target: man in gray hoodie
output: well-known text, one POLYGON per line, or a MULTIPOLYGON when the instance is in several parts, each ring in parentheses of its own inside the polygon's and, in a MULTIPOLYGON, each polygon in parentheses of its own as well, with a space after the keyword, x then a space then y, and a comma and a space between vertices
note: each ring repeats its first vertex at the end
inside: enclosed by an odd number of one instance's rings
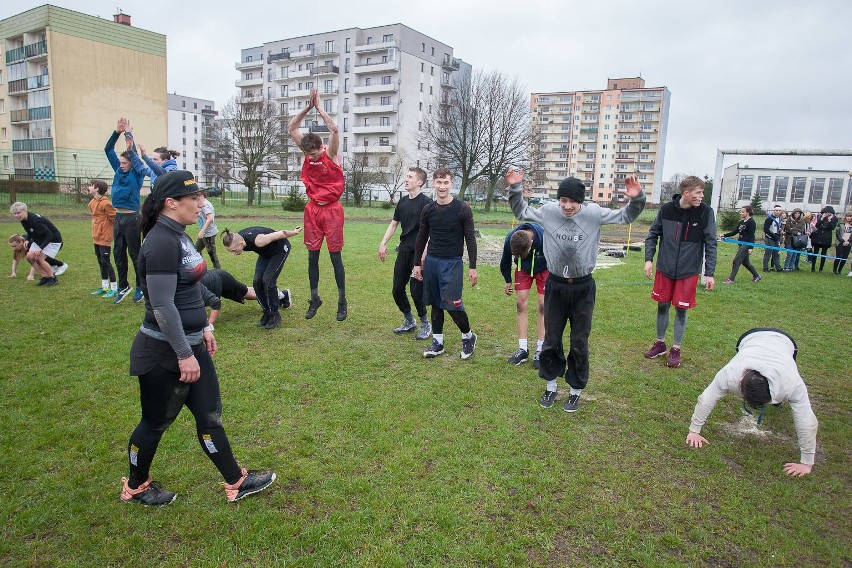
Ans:
POLYGON ((691 448, 700 448, 709 442, 699 434, 709 415, 719 400, 729 393, 743 398, 743 408, 751 414, 750 408, 759 410, 758 425, 761 421, 764 405, 769 404, 778 405, 788 401, 791 410, 800 448, 800 463, 785 463, 784 471, 791 476, 803 476, 810 473, 814 463, 818 422, 811 407, 806 386, 798 371, 795 360, 797 352, 796 343, 789 335, 778 329, 751 329, 741 336, 737 343, 737 354, 716 375, 712 382, 699 397, 692 416, 686 441, 691 448))
POLYGON ((570 388, 569 396, 564 406, 566 413, 578 411, 581 391, 587 384, 589 372, 589 341, 596 290, 592 273, 596 265, 602 224, 628 224, 634 221, 644 209, 646 197, 636 177, 626 177, 624 192, 630 200, 623 209, 611 210, 593 203, 585 204, 585 185, 578 179, 570 176, 561 182, 557 191, 558 203, 548 203, 537 209, 531 207, 523 198, 523 169, 511 168, 505 176, 509 187, 509 200, 513 213, 518 220, 536 222, 544 228, 543 250, 549 272, 545 288, 544 312, 545 316, 545 337, 540 359, 539 376, 547 381, 546 390, 539 404, 546 409, 554 404, 557 394, 557 377, 564 375, 570 388), (569 351, 566 357, 563 348, 563 333, 568 322, 571 322, 569 351))

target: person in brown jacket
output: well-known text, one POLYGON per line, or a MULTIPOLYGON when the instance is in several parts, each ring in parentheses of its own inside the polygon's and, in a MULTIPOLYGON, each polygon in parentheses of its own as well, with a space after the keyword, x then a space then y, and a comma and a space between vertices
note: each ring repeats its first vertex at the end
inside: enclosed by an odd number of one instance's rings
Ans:
POLYGON ((101 286, 90 294, 111 299, 117 295, 117 284, 115 272, 110 260, 111 247, 113 240, 113 229, 116 211, 109 199, 105 198, 108 187, 105 181, 99 180, 93 180, 88 187, 92 200, 87 204, 92 215, 92 234, 95 254, 100 268, 101 278, 101 286))

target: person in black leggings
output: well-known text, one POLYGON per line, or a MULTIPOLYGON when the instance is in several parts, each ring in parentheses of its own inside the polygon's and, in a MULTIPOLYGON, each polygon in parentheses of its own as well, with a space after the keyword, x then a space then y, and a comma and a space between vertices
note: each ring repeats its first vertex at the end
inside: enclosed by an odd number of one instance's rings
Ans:
POLYGON ((142 232, 145 237, 138 259, 146 309, 142 325, 133 342, 130 353, 130 372, 139 378, 142 418, 130 438, 128 446, 129 478, 123 478, 122 501, 158 506, 169 504, 177 496, 154 482, 149 472, 160 439, 185 404, 195 416, 198 442, 224 478, 226 497, 231 502, 265 489, 275 480, 275 472, 259 473, 241 468, 234 457, 221 420, 222 407, 217 375, 211 357, 216 353, 216 342, 206 316, 199 281, 206 270, 206 264, 185 232, 185 226, 195 224, 200 206, 198 185, 189 171, 173 171, 159 177, 143 208, 142 232))
POLYGON ((275 230, 264 227, 250 227, 234 233, 226 228, 223 233, 222 241, 227 250, 233 254, 238 255, 244 251, 252 251, 258 254, 253 282, 253 286, 256 298, 263 310, 263 316, 257 325, 270 330, 277 328, 281 322, 281 317, 279 312, 280 302, 278 294, 277 281, 291 250, 289 238, 301 233, 301 227, 297 227, 293 230, 275 230))

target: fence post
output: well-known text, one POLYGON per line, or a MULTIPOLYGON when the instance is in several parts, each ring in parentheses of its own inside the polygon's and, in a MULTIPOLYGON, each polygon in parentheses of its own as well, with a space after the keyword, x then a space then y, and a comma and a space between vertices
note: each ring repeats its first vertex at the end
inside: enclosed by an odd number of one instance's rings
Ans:
POLYGON ((75 187, 76 203, 81 203, 81 194, 80 179, 79 177, 75 177, 75 187))

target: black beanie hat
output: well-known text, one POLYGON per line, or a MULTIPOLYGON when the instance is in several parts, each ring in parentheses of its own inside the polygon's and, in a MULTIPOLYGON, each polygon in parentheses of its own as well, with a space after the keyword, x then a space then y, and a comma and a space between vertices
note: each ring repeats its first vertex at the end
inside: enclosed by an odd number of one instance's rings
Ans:
POLYGON ((168 198, 176 199, 183 196, 201 192, 202 188, 199 188, 192 172, 181 170, 174 170, 166 173, 156 178, 151 194, 156 201, 162 201, 168 198))
POLYGON ((557 192, 557 198, 565 197, 579 203, 583 203, 585 196, 585 186, 580 180, 574 177, 568 177, 559 184, 557 192))

